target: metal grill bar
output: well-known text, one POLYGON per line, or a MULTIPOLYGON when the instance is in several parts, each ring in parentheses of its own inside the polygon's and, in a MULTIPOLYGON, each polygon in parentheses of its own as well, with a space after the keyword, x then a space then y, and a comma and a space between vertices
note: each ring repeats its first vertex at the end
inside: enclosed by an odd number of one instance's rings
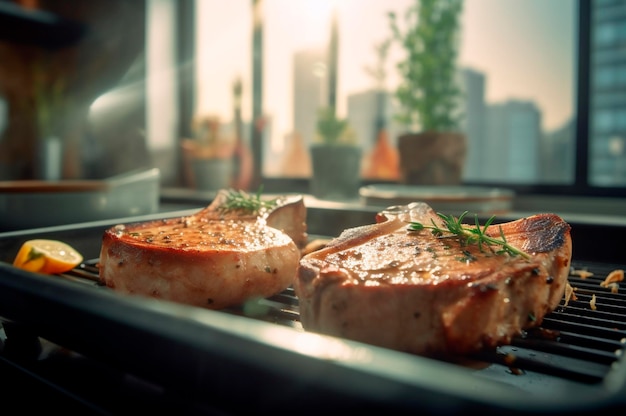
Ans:
POLYGON ((613 352, 613 353, 617 350, 624 348, 624 344, 623 340, 615 341, 574 333, 564 331, 560 331, 559 336, 559 340, 562 342, 598 350, 613 352))
POLYGON ((624 337, 623 332, 610 328, 606 328, 582 323, 577 321, 571 316, 569 321, 561 319, 561 313, 555 312, 545 317, 542 326, 543 328, 560 331, 566 330, 566 331, 613 340, 619 340, 624 337))
MULTIPOLYGON (((506 366, 511 373, 535 372, 563 378, 584 383, 600 383, 611 369, 612 364, 619 360, 626 346, 626 294, 616 293, 600 285, 611 270, 610 266, 597 267, 577 265, 571 271, 583 269, 593 271, 594 275, 584 278, 573 274, 569 276, 569 283, 575 290, 576 299, 570 299, 568 303, 562 302, 557 310, 546 316, 539 328, 534 328, 513 339, 510 345, 501 346, 495 350, 482 352, 471 357, 484 363, 506 366), (596 296, 595 311, 591 306, 592 295, 596 296)), ((299 301, 291 287, 276 295, 237 307, 224 310, 224 312, 303 330, 299 318, 299 301)), ((78 268, 62 276, 68 279, 99 286, 97 259, 85 262, 78 268)))
POLYGON ((534 339, 530 340, 518 337, 511 342, 511 345, 548 353, 557 354, 565 357, 569 357, 602 364, 609 365, 617 359, 615 352, 608 352, 585 347, 559 341, 538 340, 534 339))
POLYGON ((535 349, 528 350, 523 348, 508 346, 499 347, 496 353, 481 353, 474 356, 483 361, 508 367, 512 374, 518 375, 531 371, 554 376, 574 381, 591 384, 601 382, 611 367, 587 362, 573 358, 563 357, 557 355, 538 353, 535 349))

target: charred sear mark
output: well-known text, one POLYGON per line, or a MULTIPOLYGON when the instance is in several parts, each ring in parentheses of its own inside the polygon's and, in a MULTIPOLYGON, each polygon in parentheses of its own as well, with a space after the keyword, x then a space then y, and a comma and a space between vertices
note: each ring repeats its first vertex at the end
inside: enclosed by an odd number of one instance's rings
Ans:
POLYGON ((554 217, 550 216, 545 216, 538 220, 528 221, 523 225, 523 230, 529 233, 533 237, 526 241, 528 242, 524 249, 528 252, 549 252, 563 246, 567 234, 571 228, 568 223, 560 221, 556 221, 554 217))

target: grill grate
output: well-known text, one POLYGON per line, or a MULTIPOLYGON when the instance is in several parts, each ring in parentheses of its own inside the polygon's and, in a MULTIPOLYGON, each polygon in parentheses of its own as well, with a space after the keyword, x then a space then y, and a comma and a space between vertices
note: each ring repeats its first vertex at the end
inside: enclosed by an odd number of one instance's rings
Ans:
MULTIPOLYGON (((618 286, 616 293, 609 288, 601 286, 607 275, 620 267, 603 264, 579 264, 574 263, 568 280, 574 290, 575 298, 571 297, 567 303, 563 300, 557 309, 545 317, 540 327, 529 330, 512 340, 511 344, 502 346, 493 351, 484 351, 470 358, 489 364, 506 366, 512 374, 538 373, 590 384, 601 382, 624 353, 626 346, 626 290, 618 286), (581 269, 594 274, 583 278, 575 273, 581 269), (595 310, 591 307, 595 296, 595 310)), ((303 330, 299 320, 298 300, 293 289, 289 288, 274 296, 259 300, 255 304, 240 308, 232 308, 222 311, 228 313, 303 330)), ((97 260, 90 260, 62 277, 75 281, 100 286, 98 277, 97 260)))

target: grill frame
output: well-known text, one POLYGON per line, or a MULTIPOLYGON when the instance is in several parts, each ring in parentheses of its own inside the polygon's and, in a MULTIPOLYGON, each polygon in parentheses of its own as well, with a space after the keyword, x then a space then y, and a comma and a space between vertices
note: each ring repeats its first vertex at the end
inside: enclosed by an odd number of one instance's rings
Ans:
POLYGON ((595 410, 626 409, 626 365, 622 355, 612 359, 603 349, 624 345, 626 319, 622 314, 622 328, 618 331, 591 324, 592 335, 562 330, 572 310, 586 318, 620 312, 623 294, 615 297, 597 283, 602 273, 622 266, 616 263, 573 262, 574 267, 599 271, 597 277, 572 281, 572 286, 581 285, 579 299, 547 316, 545 325, 580 343, 542 342, 542 350, 537 350, 536 337, 519 337, 510 345, 471 358, 489 363, 479 368, 473 363, 445 362, 304 332, 297 319, 297 300, 291 289, 259 303, 264 314, 251 316, 236 308, 223 311, 211 311, 150 300, 124 297, 98 285, 93 265, 97 260, 103 230, 114 224, 190 214, 195 209, 167 214, 0 234, 0 259, 9 262, 24 241, 33 237, 61 239, 73 245, 91 259, 86 266, 59 277, 31 274, 0 263, 0 313, 5 325, 15 326, 46 344, 68 349, 91 361, 115 368, 125 375, 149 384, 161 399, 153 401, 162 407, 163 391, 168 391, 169 403, 183 403, 204 414, 207 407, 241 412, 249 406, 275 410, 275 405, 305 407, 304 413, 358 407, 411 413, 417 409, 426 414, 466 412, 470 409, 495 414, 504 411, 519 414, 542 412, 575 414, 595 410), (589 294, 597 284, 597 311, 585 308, 589 294), (560 361, 579 360, 581 356, 585 358, 569 367, 560 361), (621 338, 606 341, 605 332, 621 338), (249 399, 244 405, 240 398, 241 393, 249 399), (516 357, 515 366, 510 363, 511 354, 516 357), (590 357, 602 363, 590 365, 590 357), (612 308, 610 312, 602 311, 605 306, 612 308), (519 367, 524 374, 514 374, 519 367), (317 350, 306 346, 317 344, 317 350))

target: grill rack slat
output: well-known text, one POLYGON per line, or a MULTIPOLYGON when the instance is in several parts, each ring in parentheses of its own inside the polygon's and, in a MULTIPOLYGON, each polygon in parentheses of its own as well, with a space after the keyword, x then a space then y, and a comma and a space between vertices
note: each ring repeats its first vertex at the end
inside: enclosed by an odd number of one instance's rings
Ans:
POLYGON ((622 349, 625 347, 623 340, 618 341, 608 340, 607 339, 590 336, 577 333, 573 333, 565 331, 559 331, 559 340, 566 343, 579 346, 598 350, 611 352, 615 355, 615 351, 622 349))
POLYGON ((548 353, 557 354, 561 356, 580 359, 586 361, 609 365, 617 359, 615 352, 610 352, 581 346, 573 344, 556 341, 529 339, 517 337, 512 340, 511 345, 548 353))
POLYGON ((623 336, 621 332, 613 329, 598 327, 560 319, 558 313, 551 313, 545 317, 542 326, 544 328, 559 331, 565 330, 571 332, 580 333, 591 336, 615 340, 620 340, 623 336))
MULTIPOLYGON (((610 287, 601 286, 602 280, 594 282, 587 279, 573 279, 569 281, 572 285, 577 287, 578 291, 577 294, 590 294, 594 293, 597 295, 604 295, 610 298, 612 294, 615 298, 623 300, 626 299, 626 295, 618 293, 612 293, 610 287)), ((618 290, 619 288, 619 282, 614 282, 618 284, 618 290)), ((623 281, 622 286, 626 285, 623 281)))
MULTIPOLYGON (((510 345, 501 346, 492 351, 484 351, 469 358, 489 364, 508 367, 511 373, 534 372, 589 384, 600 383, 610 370, 611 366, 620 360, 626 345, 626 295, 622 292, 615 293, 599 285, 613 268, 601 265, 597 267, 575 264, 572 269, 586 269, 594 272, 594 276, 584 279, 570 274, 568 283, 575 288, 576 300, 570 299, 566 306, 563 301, 556 310, 545 317, 540 327, 527 331, 513 339, 510 345), (597 310, 591 309, 589 301, 595 293, 597 310)), ((224 312, 304 331, 299 319, 299 303, 293 288, 289 287, 279 294, 238 307, 226 309, 224 312)), ((98 274, 98 259, 91 259, 61 277, 95 286, 100 286, 98 274)), ((625 282, 618 290, 623 291, 626 286, 625 282)))
MULTIPOLYGON (((604 312, 613 313, 623 316, 626 312, 626 295, 623 293, 613 293, 609 288, 605 288, 598 285, 590 285, 584 286, 571 282, 569 283, 576 288, 575 294, 575 298, 570 299, 567 306, 571 307, 575 306, 583 309, 592 310, 596 313, 600 313, 604 312), (595 296, 596 310, 591 309, 591 303, 595 296)), ((626 287, 623 283, 621 290, 623 291, 626 287)))
POLYGON ((583 361, 579 359, 538 352, 534 350, 511 346, 504 346, 499 348, 494 352, 484 352, 476 354, 473 357, 482 361, 491 363, 507 367, 512 374, 519 375, 531 371, 558 377, 587 384, 593 384, 601 382, 610 368, 605 365, 600 365, 583 361))
POLYGON ((574 322, 588 326, 605 328, 613 330, 626 336, 626 322, 620 321, 619 316, 614 314, 610 316, 599 311, 590 311, 578 308, 578 309, 568 307, 553 313, 563 321, 574 322), (613 319, 606 319, 607 316, 613 319))
POLYGON ((606 298, 596 298, 596 308, 595 310, 590 307, 590 301, 579 297, 579 300, 574 301, 570 301, 568 305, 567 304, 568 309, 577 309, 581 315, 593 315, 599 317, 604 316, 608 321, 615 317, 619 320, 622 316, 626 315, 626 307, 621 306, 626 303, 626 299, 620 302, 615 301, 611 303, 606 302, 606 298))

